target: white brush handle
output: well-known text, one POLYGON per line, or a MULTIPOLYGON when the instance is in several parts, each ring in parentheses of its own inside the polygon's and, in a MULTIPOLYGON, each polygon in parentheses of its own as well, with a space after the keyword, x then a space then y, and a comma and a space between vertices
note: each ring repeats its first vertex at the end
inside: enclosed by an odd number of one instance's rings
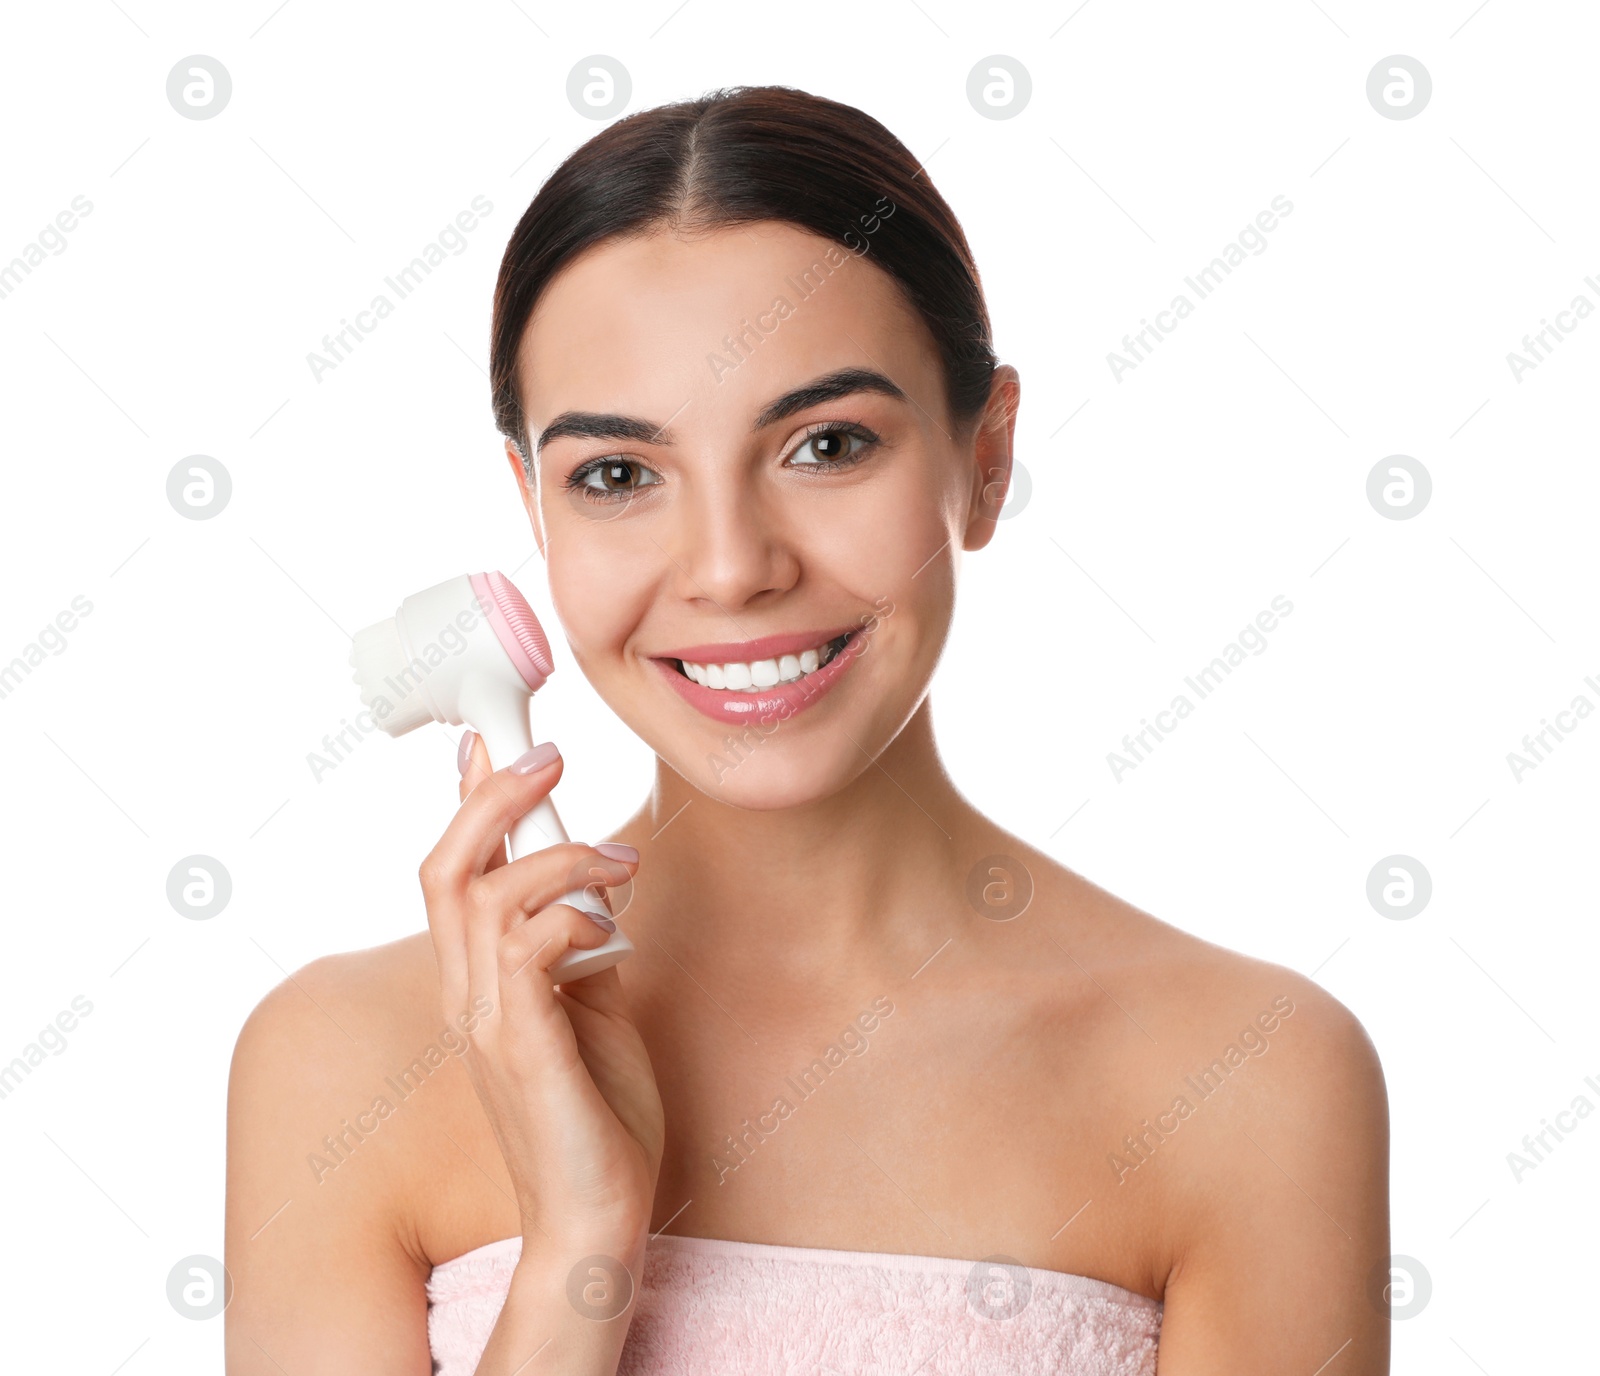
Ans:
MULTIPOLYGON (((482 737, 489 754, 491 769, 503 768, 533 747, 527 713, 529 698, 522 697, 519 705, 488 699, 476 704, 463 704, 463 717, 482 737)), ((510 834, 510 859, 515 860, 545 847, 570 840, 549 794, 516 822, 510 834)), ((615 965, 635 949, 620 929, 612 931, 603 945, 592 949, 567 951, 551 969, 559 983, 569 982, 615 965)), ((613 921, 603 887, 596 882, 568 891, 555 901, 613 921)))
MULTIPOLYGON (((569 837, 556 811, 551 797, 547 795, 516 823, 509 837, 510 857, 514 860, 550 845, 570 841, 569 837)), ((608 918, 612 917, 603 886, 590 884, 565 894, 556 901, 608 918)))

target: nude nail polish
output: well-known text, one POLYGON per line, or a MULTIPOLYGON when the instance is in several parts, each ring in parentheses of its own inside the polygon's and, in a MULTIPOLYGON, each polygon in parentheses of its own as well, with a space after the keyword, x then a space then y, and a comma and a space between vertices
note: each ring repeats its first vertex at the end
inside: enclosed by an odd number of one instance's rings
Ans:
POLYGON ((545 742, 534 746, 510 765, 511 772, 524 775, 545 767, 552 763, 560 757, 560 753, 554 742, 545 742))

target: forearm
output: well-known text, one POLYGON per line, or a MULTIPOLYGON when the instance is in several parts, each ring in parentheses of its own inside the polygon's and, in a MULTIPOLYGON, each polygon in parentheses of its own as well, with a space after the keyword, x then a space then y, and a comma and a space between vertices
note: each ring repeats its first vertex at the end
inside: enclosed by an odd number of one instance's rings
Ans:
POLYGON ((543 1373, 558 1373, 562 1376, 614 1376, 632 1319, 643 1262, 645 1234, 635 1241, 620 1249, 615 1243, 583 1247, 553 1245, 542 1240, 538 1249, 526 1247, 513 1273, 506 1300, 476 1369, 476 1376, 539 1376, 543 1373))

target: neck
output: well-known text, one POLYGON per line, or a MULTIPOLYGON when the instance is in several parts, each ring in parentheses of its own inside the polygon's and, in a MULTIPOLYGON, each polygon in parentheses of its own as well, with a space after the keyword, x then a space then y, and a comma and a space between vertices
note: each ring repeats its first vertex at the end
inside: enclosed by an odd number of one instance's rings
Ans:
POLYGON ((791 975, 857 965, 902 946, 920 961, 945 939, 952 896, 958 904, 967 872, 990 825, 961 797, 939 760, 927 699, 877 762, 862 757, 864 768, 847 787, 825 799, 792 808, 755 811, 732 807, 695 788, 659 759, 651 797, 620 833, 642 851, 637 900, 622 923, 638 945, 654 936, 677 959, 692 958, 696 970, 732 971, 752 967, 791 975))

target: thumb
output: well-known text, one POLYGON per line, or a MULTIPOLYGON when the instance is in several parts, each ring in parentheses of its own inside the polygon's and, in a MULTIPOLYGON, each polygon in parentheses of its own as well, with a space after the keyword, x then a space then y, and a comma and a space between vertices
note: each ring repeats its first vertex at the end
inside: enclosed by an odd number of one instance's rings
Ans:
MULTIPOLYGON (((493 773, 486 746, 479 734, 469 728, 462 736, 458 750, 457 763, 461 773, 459 788, 459 800, 464 802, 473 789, 493 773)), ((486 873, 502 866, 508 862, 503 848, 500 853, 491 857, 485 867, 486 873)))

